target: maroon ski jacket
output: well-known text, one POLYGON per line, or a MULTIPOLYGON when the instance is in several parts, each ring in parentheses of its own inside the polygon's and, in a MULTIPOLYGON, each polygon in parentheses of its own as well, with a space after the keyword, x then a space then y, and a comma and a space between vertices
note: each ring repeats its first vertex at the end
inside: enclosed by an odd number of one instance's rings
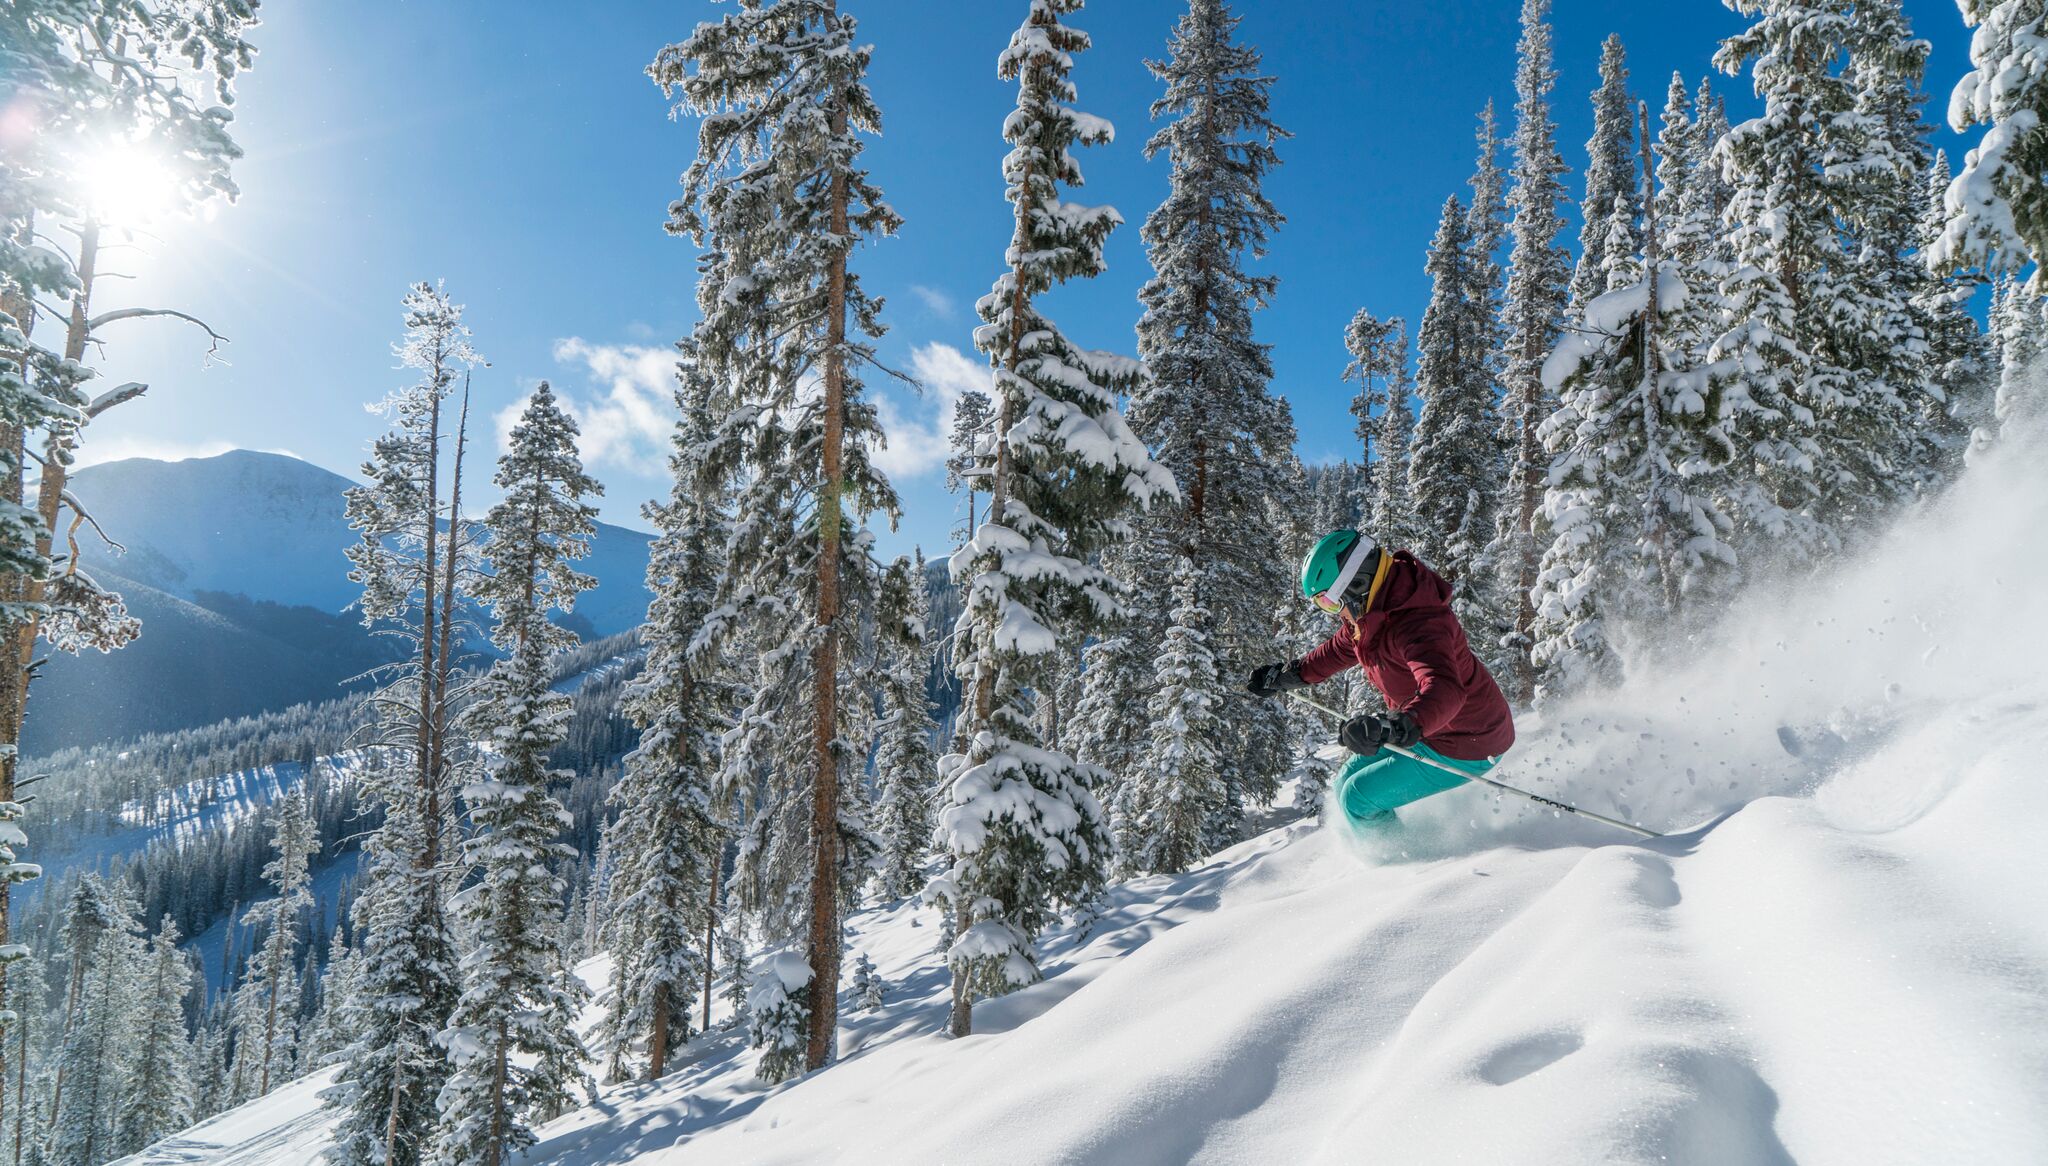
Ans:
POLYGON ((1450 607, 1450 585, 1408 552, 1399 550, 1362 620, 1344 619, 1337 633, 1302 659, 1299 671, 1303 680, 1315 685, 1357 664, 1371 682, 1385 697, 1389 708, 1413 715, 1428 746, 1448 757, 1463 761, 1501 756, 1515 741, 1510 707, 1492 677, 1471 652, 1465 632, 1450 607))

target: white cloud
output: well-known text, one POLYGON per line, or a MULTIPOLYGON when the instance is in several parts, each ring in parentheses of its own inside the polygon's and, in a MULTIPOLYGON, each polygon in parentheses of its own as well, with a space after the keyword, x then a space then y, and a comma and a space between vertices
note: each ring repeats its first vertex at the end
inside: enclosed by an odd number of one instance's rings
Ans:
POLYGON ((884 473, 897 478, 917 477, 940 468, 950 452, 949 440, 955 409, 961 394, 970 388, 986 393, 992 390, 992 377, 988 367, 947 344, 932 342, 913 350, 911 373, 925 386, 922 399, 913 398, 915 409, 905 409, 888 395, 877 398, 878 411, 888 444, 874 453, 874 462, 884 473))
MULTIPOLYGON (((565 410, 575 418, 581 431, 579 451, 587 466, 607 466, 658 476, 664 469, 670 436, 676 417, 673 401, 676 353, 667 346, 603 345, 572 337, 556 341, 552 352, 557 361, 580 371, 588 382, 582 386, 567 385, 558 377, 553 384, 565 410)), ((506 448, 511 427, 526 404, 524 396, 496 415, 500 449, 506 448)))
POLYGON ((917 299, 931 315, 943 319, 951 319, 955 313, 955 304, 951 296, 940 290, 926 285, 912 284, 909 289, 913 297, 917 299))
MULTIPOLYGON (((99 436, 88 430, 78 452, 76 464, 81 467, 134 458, 146 458, 165 461, 178 461, 212 457, 244 447, 222 440, 176 441, 138 435, 99 436)), ((275 453, 301 460, 300 455, 288 449, 269 449, 258 452, 275 453)))

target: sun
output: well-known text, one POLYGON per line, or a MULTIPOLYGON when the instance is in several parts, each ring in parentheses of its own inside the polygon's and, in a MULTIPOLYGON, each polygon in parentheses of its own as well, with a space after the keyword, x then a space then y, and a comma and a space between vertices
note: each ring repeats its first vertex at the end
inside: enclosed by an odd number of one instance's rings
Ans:
POLYGON ((129 227, 146 224, 171 212, 175 208, 177 185, 175 174, 162 158, 134 144, 114 144, 86 157, 79 169, 80 192, 86 209, 94 219, 109 225, 129 227))

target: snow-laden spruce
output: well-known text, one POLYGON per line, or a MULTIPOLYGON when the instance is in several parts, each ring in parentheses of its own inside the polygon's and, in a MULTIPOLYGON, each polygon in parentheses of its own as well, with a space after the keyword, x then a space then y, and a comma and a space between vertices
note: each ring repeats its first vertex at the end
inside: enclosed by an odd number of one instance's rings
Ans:
POLYGON ((1144 871, 1180 872, 1214 850, 1207 843, 1220 832, 1234 833, 1245 809, 1225 779, 1225 742, 1217 740, 1224 686, 1230 682, 1222 676, 1210 638, 1216 622, 1201 601, 1201 573, 1192 560, 1183 557, 1175 562, 1170 593, 1173 606, 1155 665, 1158 687, 1146 709, 1154 729, 1139 772, 1143 778, 1118 791, 1129 796, 1123 816, 1131 866, 1144 871))
POLYGON ((1496 508, 1500 467, 1499 420, 1484 345, 1489 328, 1484 313, 1485 294, 1475 277, 1488 266, 1472 249, 1467 212, 1454 194, 1446 200, 1424 270, 1431 281, 1431 294, 1419 327, 1416 389, 1420 402, 1408 459, 1409 493, 1416 520, 1415 551, 1450 581, 1464 617, 1484 590, 1479 570, 1496 508))
MULTIPOLYGON (((1526 700, 1534 687, 1529 652, 1535 612, 1529 596, 1536 580, 1541 550, 1533 530, 1549 469, 1539 433, 1556 400, 1543 381, 1542 368, 1560 333, 1571 278, 1570 255, 1557 240, 1564 228, 1565 164, 1556 145, 1556 129, 1549 102, 1556 81, 1548 0, 1523 0, 1516 80, 1516 125, 1510 141, 1513 186, 1509 194, 1511 245, 1501 317, 1504 329, 1501 420, 1506 459, 1493 541, 1487 552, 1501 594, 1499 619, 1509 627, 1500 640, 1496 678, 1510 700, 1526 700)), ((1490 659, 1485 635, 1473 636, 1484 659, 1490 659)))
POLYGON ((642 510, 659 532, 649 551, 646 582, 653 596, 640 635, 646 657, 641 674, 626 690, 623 709, 640 729, 639 743, 624 757, 622 774, 609 799, 619 813, 604 842, 613 867, 601 940, 613 959, 599 1035, 608 1080, 663 1076, 673 1053, 690 1035, 690 1010, 702 993, 708 1014, 712 944, 726 827, 717 790, 718 740, 738 696, 723 661, 708 653, 693 658, 690 647, 715 603, 730 527, 727 484, 704 471, 713 433, 711 388, 690 344, 684 343, 675 398, 679 414, 669 459, 673 484, 667 501, 642 510))
POLYGON ((1640 252, 1637 159, 1635 143, 1636 102, 1629 92, 1625 48, 1618 34, 1610 34, 1602 45, 1599 67, 1600 85, 1593 93, 1594 131, 1587 145, 1588 163, 1581 206, 1580 254, 1569 285, 1569 302, 1573 309, 1582 309, 1600 295, 1640 278, 1640 271, 1628 269, 1640 252))
MULTIPOLYGON (((1278 279, 1248 271, 1284 219, 1262 191, 1267 174, 1279 162, 1275 144, 1287 135, 1268 114, 1273 77, 1263 74, 1258 50, 1235 41, 1241 20, 1222 0, 1193 0, 1168 39, 1169 58, 1147 64, 1166 89, 1150 111, 1167 122, 1145 144, 1146 157, 1169 162, 1168 193, 1140 228, 1155 274, 1139 291, 1138 351, 1148 374, 1131 389, 1129 424, 1181 487, 1179 503, 1152 508, 1134 519, 1137 544, 1109 563, 1133 598, 1129 620, 1114 630, 1142 660, 1157 656, 1177 629, 1169 582, 1181 569, 1193 570, 1205 626, 1186 630, 1215 655, 1202 699, 1210 711, 1199 731, 1230 805, 1270 801, 1290 763, 1283 716, 1272 702, 1244 699, 1238 677, 1271 649, 1273 597, 1287 590, 1293 555, 1244 534, 1262 527, 1265 506, 1291 489, 1295 433, 1289 406, 1267 389, 1273 373, 1268 347, 1253 336, 1253 312, 1269 303, 1278 279)), ((1116 814, 1116 831, 1126 856, 1183 862, 1237 840, 1240 825, 1220 809, 1203 818, 1200 840, 1160 838, 1165 823, 1116 814)), ((1141 706, 1163 690, 1157 676, 1116 698, 1140 706, 1131 754, 1140 764, 1110 770, 1118 785, 1173 782, 1142 759, 1176 747, 1187 729, 1144 718, 1141 706)), ((1081 751, 1111 757, 1124 750, 1108 734, 1133 718, 1082 723, 1081 751)), ((1136 793, 1140 804, 1157 804, 1170 796, 1160 788, 1136 793)))
POLYGON ((362 472, 369 484, 348 490, 346 516, 362 538, 349 549, 351 579, 365 588, 359 607, 366 625, 399 635, 413 650, 375 696, 379 750, 364 776, 384 810, 384 820, 365 845, 367 876, 352 919, 362 955, 354 996, 343 1004, 354 1041, 340 1057, 343 1067, 324 1103, 344 1111, 334 1155, 343 1166, 416 1166, 429 1150, 448 1059, 432 1038, 446 1026, 460 992, 454 944, 444 898, 454 827, 451 782, 467 757, 454 741, 450 707, 461 695, 453 669, 454 625, 476 571, 472 532, 460 513, 460 477, 467 416, 467 392, 454 424, 454 456, 447 505, 441 495, 446 406, 459 376, 478 363, 461 311, 438 286, 422 282, 411 287, 403 302, 406 334, 394 351, 419 378, 378 405, 393 427, 377 438, 362 472))
POLYGON ((875 881, 884 900, 903 899, 922 891, 933 840, 933 783, 938 764, 934 743, 938 736, 927 685, 931 672, 932 629, 926 567, 921 550, 912 558, 898 558, 883 575, 877 612, 878 668, 876 675, 880 712, 874 756, 873 826, 881 845, 875 881))
POLYGON ((1104 270, 1103 239, 1122 220, 1114 209, 1066 202, 1059 190, 1083 180, 1070 148, 1110 140, 1111 123, 1073 108, 1072 59, 1089 44, 1086 34, 1060 23, 1082 0, 1030 0, 1025 20, 998 59, 998 75, 1017 84, 1017 109, 1004 122, 1006 194, 1015 216, 1007 270, 976 306, 983 321, 974 338, 995 370, 996 423, 988 518, 949 563, 967 596, 955 633, 956 668, 966 684, 957 738, 967 751, 944 756, 938 830, 950 864, 927 890, 959 921, 949 960, 954 975, 952 1033, 966 1036, 976 995, 1005 993, 1039 978, 1032 942, 1062 904, 1082 901, 1101 885, 1111 844, 1095 789, 1102 772, 1046 745, 1034 708, 1034 693, 1053 689, 1084 637, 1121 612, 1117 584, 1090 559, 1128 534, 1130 513, 1177 498, 1171 475, 1156 463, 1117 410, 1117 395, 1136 386, 1143 372, 1135 360, 1079 348, 1036 309, 1035 298, 1066 279, 1090 277, 1104 270))
POLYGON ((1364 466, 1358 503, 1361 515, 1368 517, 1371 533, 1382 545, 1402 549, 1413 542, 1415 523, 1409 492, 1409 461, 1414 419, 1410 399, 1412 390, 1407 323, 1401 316, 1382 320, 1360 308, 1345 330, 1345 346, 1351 357, 1344 374, 1360 386, 1351 403, 1364 466))
POLYGON ((753 695, 723 743, 727 776, 752 808, 738 872, 772 942, 801 940, 818 994, 798 988, 794 1006, 808 1010, 801 1058, 769 1057, 777 1068, 821 1068, 836 1056, 835 1009, 841 959, 840 912, 850 867, 870 845, 862 821, 858 768, 869 705, 855 631, 870 611, 876 583, 866 519, 898 514, 897 496, 871 459, 884 437, 862 381, 882 332, 880 300, 869 295, 849 262, 856 249, 894 231, 901 221, 862 167, 863 135, 880 133, 880 113, 865 82, 871 50, 857 41, 854 20, 830 0, 780 0, 741 6, 660 52, 648 72, 685 114, 700 117, 698 151, 668 225, 706 250, 699 262, 697 353, 719 391, 707 473, 740 483, 718 605, 708 616, 698 651, 745 651, 760 661, 753 695))
POLYGON ((2042 44, 2048 24, 2048 0, 1958 0, 1965 22, 1975 27, 1970 53, 1973 67, 1953 88, 1948 109, 1948 123, 1959 133, 1976 124, 1991 127, 1968 155, 1945 195, 1947 218, 1940 235, 1925 252, 1929 262, 1939 268, 1978 265, 1994 272, 2018 273, 2030 259, 2038 264, 2031 282, 2036 293, 2045 289, 2039 262, 2048 256, 2048 49, 2042 44))
POLYGON ((248 969, 231 1005, 236 1047, 232 1085, 234 1102, 267 1095, 274 1086, 290 1078, 296 1061, 296 963, 301 913, 313 903, 307 888, 309 864, 318 849, 317 831, 304 791, 283 799, 272 827, 271 844, 275 854, 262 873, 276 896, 245 914, 243 925, 265 930, 262 949, 251 953, 248 969))
POLYGON ((556 658, 578 641, 551 617, 573 611, 576 596, 597 583, 574 566, 588 551, 601 487, 584 472, 576 450, 578 428, 542 381, 515 421, 493 479, 503 497, 483 517, 488 572, 476 583, 475 598, 493 612, 492 644, 502 654, 471 687, 462 726, 481 752, 481 765, 460 791, 471 831, 460 847, 461 889, 451 901, 463 926, 462 991, 451 1018, 434 1040, 450 1056, 451 1072, 439 1095, 433 1161, 444 1166, 498 1166, 533 1143, 532 1126, 569 1108, 585 1078, 586 1053, 573 1027, 586 993, 567 966, 562 946, 563 882, 554 868, 576 851, 557 840, 571 818, 548 789, 571 775, 549 767, 549 753, 567 737, 570 697, 552 688, 556 658))
POLYGON ((117 1134, 119 1153, 134 1153, 190 1125, 197 1115, 194 1096, 193 1049, 186 1030, 186 1003, 198 978, 192 957, 180 948, 182 938, 175 923, 166 916, 150 939, 138 975, 133 999, 134 1019, 129 1042, 134 1057, 124 1082, 124 1096, 117 1134))

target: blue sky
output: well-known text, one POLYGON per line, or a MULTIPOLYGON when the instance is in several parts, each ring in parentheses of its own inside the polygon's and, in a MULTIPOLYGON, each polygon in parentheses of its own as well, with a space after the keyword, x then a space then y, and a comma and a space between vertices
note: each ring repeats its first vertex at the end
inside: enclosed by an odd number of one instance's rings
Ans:
MULTIPOLYGON (((692 322, 693 248, 661 230, 695 137, 641 71, 659 47, 725 7, 704 1, 593 4, 272 0, 254 37, 261 55, 238 100, 241 200, 196 223, 170 223, 115 265, 138 278, 105 285, 102 306, 148 302, 196 311, 231 338, 223 364, 204 365, 192 334, 168 322, 129 323, 109 351, 105 375, 150 382, 150 395, 95 424, 85 458, 206 455, 232 446, 282 450, 351 473, 381 423, 362 408, 402 381, 390 355, 404 286, 420 278, 444 278, 492 363, 475 381, 480 412, 500 415, 545 377, 583 413, 589 466, 609 486, 605 518, 640 527, 639 503, 660 493, 670 345, 692 322)), ((1268 191, 1289 218, 1264 265, 1282 278, 1277 303, 1258 320, 1311 461, 1354 455, 1340 331, 1358 307, 1418 319, 1425 300, 1424 251, 1446 193, 1465 194, 1476 111, 1492 97, 1509 125, 1518 3, 1239 0, 1243 37, 1264 49, 1279 122, 1294 133, 1268 191)), ((871 80, 886 121, 866 158, 907 226, 858 258, 868 288, 889 298, 883 358, 931 381, 924 398, 877 383, 895 443, 888 461, 907 506, 902 531, 881 538, 884 551, 943 547, 954 518, 937 459, 945 400, 983 375, 970 343, 972 304, 998 272, 1009 224, 998 175, 1001 124, 1014 93, 994 76, 995 56, 1026 9, 1022 0, 844 0, 877 51, 871 80)), ((1074 19, 1096 42, 1076 63, 1081 107, 1117 123, 1118 141, 1082 154, 1089 182, 1074 198, 1117 205, 1129 222, 1110 242, 1110 273, 1050 297, 1049 312, 1082 344, 1129 352, 1146 265, 1136 226, 1163 194, 1167 164, 1141 157, 1157 86, 1141 62, 1160 53, 1183 2, 1103 0, 1074 19)), ((1637 92, 1658 109, 1671 71, 1704 75, 1717 42, 1744 22, 1718 3, 1557 0, 1558 114, 1567 161, 1582 165, 1599 43, 1611 31, 1623 35, 1637 92)), ((1906 0, 1917 31, 1934 45, 1928 85, 1936 118, 1967 63, 1968 35, 1951 0, 1906 0)), ((1739 118, 1752 106, 1746 79, 1719 80, 1739 118)))

